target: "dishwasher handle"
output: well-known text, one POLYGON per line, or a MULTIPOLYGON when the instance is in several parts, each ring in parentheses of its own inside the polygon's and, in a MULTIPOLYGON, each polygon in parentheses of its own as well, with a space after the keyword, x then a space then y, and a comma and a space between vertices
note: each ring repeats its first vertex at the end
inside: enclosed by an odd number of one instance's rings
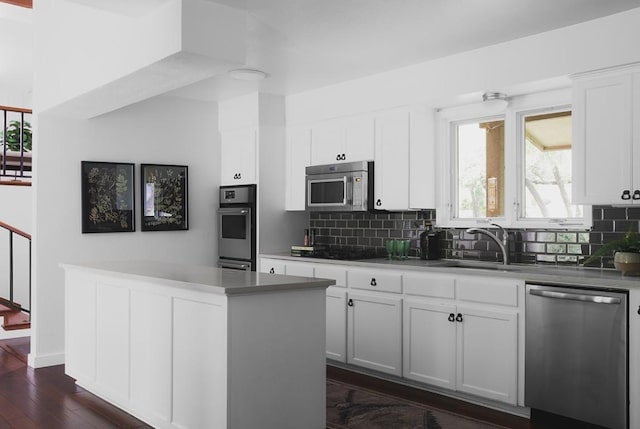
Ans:
POLYGON ((579 301, 600 304, 621 304, 621 299, 617 297, 595 295, 573 294, 575 293, 560 292, 548 290, 530 289, 529 294, 548 298, 579 301))

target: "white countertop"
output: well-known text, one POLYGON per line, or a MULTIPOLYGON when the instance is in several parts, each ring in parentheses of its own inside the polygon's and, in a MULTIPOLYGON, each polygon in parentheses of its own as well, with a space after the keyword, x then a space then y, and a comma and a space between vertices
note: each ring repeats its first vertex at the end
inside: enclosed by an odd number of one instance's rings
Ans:
POLYGON ((640 288, 640 276, 628 275, 624 276, 621 272, 613 269, 604 269, 523 264, 512 264, 507 266, 496 263, 455 260, 423 260, 412 258, 405 260, 390 260, 383 258, 347 261, 293 256, 286 254, 260 254, 261 257, 311 263, 326 263, 356 267, 393 269, 404 271, 436 272, 460 275, 468 275, 490 277, 515 278, 524 280, 530 283, 546 283, 566 285, 631 289, 640 288), (483 267, 492 267, 484 270, 483 267))
POLYGON ((228 269, 222 269, 211 266, 207 266, 171 263, 156 261, 102 261, 78 263, 60 264, 65 270, 73 269, 102 273, 121 278, 135 278, 178 287, 188 287, 227 295, 260 293, 299 289, 322 288, 335 284, 333 280, 278 275, 228 269))

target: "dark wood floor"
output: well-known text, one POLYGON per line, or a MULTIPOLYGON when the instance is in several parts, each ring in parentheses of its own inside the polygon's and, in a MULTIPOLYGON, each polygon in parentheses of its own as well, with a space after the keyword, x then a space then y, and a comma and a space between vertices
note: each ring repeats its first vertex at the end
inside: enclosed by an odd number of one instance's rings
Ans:
MULTIPOLYGON (((26 360, 29 349, 29 338, 23 338, 0 341, 0 429, 11 428, 76 429, 105 428, 150 428, 146 424, 77 386, 73 380, 64 374, 64 365, 35 369, 27 367, 26 360)), ((543 424, 530 422, 529 420, 410 387, 401 385, 339 368, 327 366, 327 377, 444 410, 446 410, 513 429, 586 428, 582 425, 575 425, 565 421, 543 424)))

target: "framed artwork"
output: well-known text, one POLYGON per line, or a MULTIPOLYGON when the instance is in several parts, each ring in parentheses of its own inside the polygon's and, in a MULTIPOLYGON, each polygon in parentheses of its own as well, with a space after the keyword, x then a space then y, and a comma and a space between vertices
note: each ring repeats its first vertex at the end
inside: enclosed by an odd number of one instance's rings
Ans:
POLYGON ((134 164, 107 162, 81 161, 81 175, 82 233, 135 232, 134 199, 135 187, 134 180, 134 164))
POLYGON ((142 231, 155 231, 188 230, 188 167, 176 165, 141 164, 142 190, 142 231))

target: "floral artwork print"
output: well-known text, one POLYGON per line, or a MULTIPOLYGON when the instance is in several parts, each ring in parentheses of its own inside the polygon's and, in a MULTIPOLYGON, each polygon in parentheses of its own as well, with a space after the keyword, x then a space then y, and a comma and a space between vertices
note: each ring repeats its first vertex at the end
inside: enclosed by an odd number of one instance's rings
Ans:
POLYGON ((187 166, 141 164, 142 176, 142 231, 151 231, 188 230, 187 179, 187 166))
POLYGON ((135 230, 134 217, 134 164, 82 161, 82 233, 99 232, 129 232, 135 230))

